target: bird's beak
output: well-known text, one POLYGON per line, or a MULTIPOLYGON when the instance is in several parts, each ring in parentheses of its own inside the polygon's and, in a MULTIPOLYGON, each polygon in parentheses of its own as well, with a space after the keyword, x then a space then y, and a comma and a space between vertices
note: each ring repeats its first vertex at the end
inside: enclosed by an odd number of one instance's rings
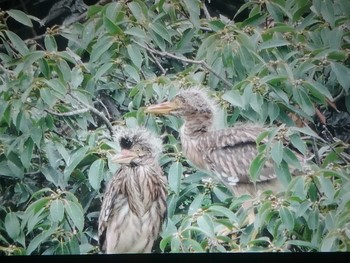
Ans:
POLYGON ((112 159, 111 161, 116 163, 123 164, 129 164, 133 161, 132 160, 139 156, 134 152, 129 150, 123 149, 120 153, 113 158, 112 159))
POLYGON ((162 114, 169 114, 169 113, 177 108, 176 104, 174 102, 168 101, 169 102, 159 103, 161 104, 152 105, 148 107, 145 109, 145 113, 162 114))

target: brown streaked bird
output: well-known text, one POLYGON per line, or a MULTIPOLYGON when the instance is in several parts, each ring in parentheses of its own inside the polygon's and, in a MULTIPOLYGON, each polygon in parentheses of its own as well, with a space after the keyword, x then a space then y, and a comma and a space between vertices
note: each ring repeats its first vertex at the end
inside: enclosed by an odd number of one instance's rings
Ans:
POLYGON ((105 191, 99 218, 98 232, 100 249, 107 254, 126 253, 151 253, 155 241, 159 236, 166 215, 167 181, 159 164, 158 159, 162 149, 162 142, 160 139, 144 128, 130 129, 123 128, 119 131, 118 138, 121 150, 119 154, 111 160, 122 165, 109 182, 105 191))
MULTIPOLYGON (((198 168, 210 174, 214 174, 237 196, 244 194, 249 194, 253 197, 256 197, 258 191, 271 190, 275 192, 279 192, 283 189, 281 184, 275 174, 272 160, 267 160, 261 171, 260 176, 257 180, 256 184, 253 184, 249 176, 249 170, 251 163, 258 154, 256 140, 259 134, 265 130, 265 127, 256 124, 242 123, 229 128, 218 130, 214 129, 213 124, 215 116, 216 106, 214 102, 208 97, 207 93, 204 89, 196 88, 192 88, 185 90, 181 90, 172 100, 155 105, 148 106, 145 111, 146 113, 161 114, 168 114, 181 117, 184 121, 184 123, 180 130, 180 136, 183 154, 198 168)), ((303 158, 299 156, 300 160, 303 158)))

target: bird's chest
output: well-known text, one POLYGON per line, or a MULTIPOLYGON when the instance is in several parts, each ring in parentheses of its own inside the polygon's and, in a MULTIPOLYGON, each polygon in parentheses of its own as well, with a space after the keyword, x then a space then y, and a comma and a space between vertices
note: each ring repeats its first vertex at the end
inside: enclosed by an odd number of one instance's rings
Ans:
POLYGON ((184 134, 182 134, 181 138, 182 150, 184 155, 199 169, 204 170, 208 169, 207 164, 205 161, 205 156, 202 150, 201 149, 201 142, 198 138, 194 137, 187 136, 184 134))

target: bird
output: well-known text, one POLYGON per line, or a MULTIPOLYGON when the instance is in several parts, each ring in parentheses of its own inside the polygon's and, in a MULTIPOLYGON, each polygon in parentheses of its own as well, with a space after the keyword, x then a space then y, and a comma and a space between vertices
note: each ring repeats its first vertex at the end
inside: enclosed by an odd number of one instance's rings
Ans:
POLYGON ((162 141, 159 137, 143 127, 135 128, 120 128, 117 133, 116 137, 121 149, 119 153, 110 160, 121 165, 115 174, 109 181, 104 192, 98 223, 98 235, 100 250, 107 254, 134 253, 151 253, 154 244, 159 236, 166 218, 167 204, 166 205, 167 193, 167 180, 163 172, 159 163, 159 157, 162 151, 162 141))
MULTIPOLYGON (((220 129, 215 129, 214 124, 215 114, 218 108, 217 104, 209 97, 208 90, 200 87, 191 87, 193 88, 182 89, 176 94, 174 98, 168 101, 146 107, 145 112, 150 114, 171 115, 181 117, 184 122, 180 129, 179 134, 182 147, 182 151, 185 156, 198 169, 216 177, 231 191, 234 196, 240 196, 244 194, 248 194, 254 198, 260 193, 266 190, 270 190, 274 192, 279 192, 283 190, 283 186, 277 177, 274 171, 274 164, 272 159, 267 159, 255 183, 252 181, 249 175, 249 171, 251 163, 258 154, 257 144, 256 142, 260 133, 268 129, 263 125, 246 122, 241 122, 231 127, 220 129)), ((302 161, 304 157, 300 154, 296 153, 298 159, 302 161)), ((291 168, 291 171, 298 173, 296 168, 291 168)))

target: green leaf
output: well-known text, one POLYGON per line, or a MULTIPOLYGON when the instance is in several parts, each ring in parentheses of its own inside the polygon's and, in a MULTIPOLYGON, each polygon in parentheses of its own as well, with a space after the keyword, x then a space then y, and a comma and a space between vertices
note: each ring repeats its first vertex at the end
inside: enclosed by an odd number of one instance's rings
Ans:
POLYGON ((20 10, 11 9, 7 11, 6 11, 8 15, 20 23, 29 27, 33 27, 33 25, 30 18, 22 11, 20 10))
POLYGON ((290 139, 293 146, 297 148, 301 153, 305 155, 307 150, 307 148, 304 141, 302 140, 298 134, 293 134, 289 136, 290 139))
POLYGON ((324 100, 323 97, 324 96, 331 100, 333 100, 332 96, 328 89, 320 83, 315 81, 307 81, 309 82, 304 82, 303 84, 310 92, 312 94, 316 97, 320 98, 320 99, 324 100))
POLYGON ((90 167, 88 175, 89 182, 92 187, 97 191, 100 189, 100 185, 104 175, 104 170, 105 162, 102 160, 104 159, 96 159, 98 160, 94 161, 90 167))
POLYGON ((54 36, 49 35, 45 35, 44 41, 46 49, 51 52, 53 52, 57 51, 57 44, 55 39, 54 36))
POLYGON ((5 223, 4 223, 7 234, 12 238, 15 242, 20 233, 20 223, 18 219, 18 218, 14 212, 9 212, 5 217, 5 223))
POLYGON ((34 250, 38 248, 38 246, 47 240, 57 229, 57 225, 55 224, 53 224, 50 229, 46 230, 44 230, 39 234, 32 239, 29 244, 27 248, 26 253, 27 255, 31 255, 34 250))
POLYGON ((150 23, 149 26, 151 29, 163 39, 167 41, 168 43, 172 44, 171 37, 166 28, 163 24, 156 22, 152 22, 154 23, 150 23))
POLYGON ((274 160, 277 165, 280 165, 281 162, 283 157, 283 145, 281 141, 280 141, 273 143, 271 147, 271 156, 273 160, 274 160))
POLYGON ((268 106, 268 115, 270 120, 270 124, 272 124, 278 117, 280 112, 280 108, 274 103, 269 103, 268 106))
POLYGON ((24 144, 23 147, 23 149, 20 155, 20 158, 23 165, 26 169, 29 169, 32 157, 33 152, 34 144, 33 140, 30 138, 28 138, 24 144))
POLYGON ((169 169, 168 176, 168 181, 170 189, 176 193, 178 195, 180 191, 180 185, 181 179, 183 172, 183 167, 181 163, 179 162, 173 162, 169 169))
POLYGON ((240 108, 245 108, 245 104, 243 99, 239 92, 235 90, 229 90, 222 95, 222 99, 226 100, 227 101, 234 106, 236 106, 240 108))
POLYGON ((50 108, 55 105, 57 99, 56 98, 51 92, 49 88, 43 87, 40 90, 40 96, 43 100, 48 106, 50 108))
POLYGON ((206 195, 201 193, 197 195, 196 196, 192 202, 188 209, 188 215, 190 216, 197 212, 198 212, 198 211, 201 207, 202 206, 202 202, 205 196, 206 195))
POLYGON ((289 232, 293 231, 294 227, 295 224, 293 215, 286 207, 282 207, 279 212, 279 214, 283 223, 283 224, 287 229, 289 232))
POLYGON ((77 166, 84 158, 89 148, 90 147, 84 146, 75 151, 74 153, 70 155, 66 166, 64 170, 64 175, 65 181, 69 181, 68 180, 70 176, 73 171, 77 166))
POLYGON ((69 200, 65 200, 64 208, 67 213, 69 217, 73 222, 74 225, 78 230, 80 233, 83 229, 84 225, 84 217, 83 210, 80 204, 78 203, 73 202, 69 200))
POLYGON ((335 252, 338 250, 334 248, 338 246, 336 244, 337 242, 337 235, 336 237, 335 233, 329 233, 322 241, 322 243, 320 249, 321 252, 335 252))
POLYGON ((252 182, 256 182, 260 175, 260 172, 264 165, 266 161, 266 159, 263 154, 264 153, 261 153, 255 157, 250 166, 249 170, 249 174, 252 181, 252 182))
POLYGON ((294 88, 293 91, 293 99, 298 103, 301 108, 307 115, 312 116, 315 114, 315 109, 312 102, 311 102, 310 98, 306 92, 303 89, 299 88, 294 88))
POLYGON ((104 16, 103 17, 103 23, 105 27, 108 31, 111 34, 116 35, 120 35, 124 34, 123 30, 117 25, 111 21, 108 17, 104 16))
POLYGON ((146 18, 142 10, 142 8, 139 3, 138 3, 134 1, 132 2, 130 2, 127 4, 133 15, 138 22, 142 24, 146 19, 146 18))
POLYGON ((278 177, 278 178, 282 183, 285 187, 287 187, 291 180, 291 174, 288 165, 285 161, 283 161, 278 165, 274 165, 274 168, 278 177))
POLYGON ((196 240, 192 239, 187 239, 183 240, 183 245, 189 248, 189 252, 205 252, 205 251, 200 244, 196 240))
POLYGON ((50 215, 53 222, 59 222, 63 219, 64 215, 64 208, 63 203, 60 199, 56 199, 51 202, 50 209, 50 215))
POLYGON ((214 238, 215 237, 214 226, 212 219, 207 214, 203 214, 203 215, 198 217, 197 219, 197 223, 199 227, 202 231, 206 233, 208 237, 214 238))
POLYGON ((96 81, 100 80, 101 76, 103 76, 113 65, 113 63, 109 62, 102 65, 102 66, 98 68, 97 72, 94 74, 93 79, 96 81))
POLYGON ((53 79, 49 80, 43 79, 42 81, 44 82, 51 88, 55 91, 57 91, 53 94, 58 98, 63 100, 66 93, 66 88, 61 81, 57 79, 53 79))
POLYGON ((90 63, 96 62, 113 44, 113 39, 110 37, 106 37, 108 36, 104 37, 103 37, 96 42, 92 49, 90 59, 90 63))
POLYGON ((262 42, 258 47, 258 51, 260 52, 265 49, 275 48, 277 47, 286 46, 290 44, 288 41, 280 39, 269 40, 271 41, 262 42))
POLYGON ((134 81, 139 82, 140 82, 140 78, 139 71, 136 70, 135 67, 128 64, 126 64, 125 66, 124 64, 124 69, 128 76, 132 78, 134 81))
POLYGON ((335 190, 333 184, 329 178, 325 178, 324 176, 319 176, 318 179, 321 185, 321 189, 320 187, 319 191, 324 192, 329 202, 332 202, 334 198, 335 192, 335 190))
POLYGON ((190 15, 190 20, 194 27, 198 29, 200 26, 200 12, 201 2, 198 0, 184 0, 184 2, 190 15))
POLYGON ((129 44, 127 47, 127 51, 133 64, 140 70, 141 69, 142 59, 142 55, 140 49, 137 45, 133 44, 129 44))
POLYGON ((208 207, 207 211, 214 212, 214 214, 216 214, 218 213, 227 217, 232 222, 238 222, 237 216, 229 209, 225 207, 221 206, 211 205, 213 206, 208 207))
POLYGON ((334 71, 339 82, 346 92, 347 93, 349 92, 350 84, 350 69, 342 64, 334 62, 330 64, 333 71, 334 71))
POLYGON ((294 152, 289 149, 285 147, 283 149, 283 159, 290 165, 298 169, 298 170, 302 170, 301 164, 300 163, 294 152))
POLYGON ((137 37, 141 39, 146 39, 147 37, 147 35, 144 30, 141 29, 137 27, 133 27, 131 28, 130 28, 124 31, 125 34, 130 35, 137 37))
POLYGON ((25 43, 24 42, 19 36, 14 33, 10 31, 5 31, 8 37, 12 43, 13 45, 19 53, 23 56, 29 54, 29 50, 25 43))
POLYGON ((345 95, 345 102, 346 108, 349 114, 350 112, 350 95, 349 93, 346 97, 345 95))

